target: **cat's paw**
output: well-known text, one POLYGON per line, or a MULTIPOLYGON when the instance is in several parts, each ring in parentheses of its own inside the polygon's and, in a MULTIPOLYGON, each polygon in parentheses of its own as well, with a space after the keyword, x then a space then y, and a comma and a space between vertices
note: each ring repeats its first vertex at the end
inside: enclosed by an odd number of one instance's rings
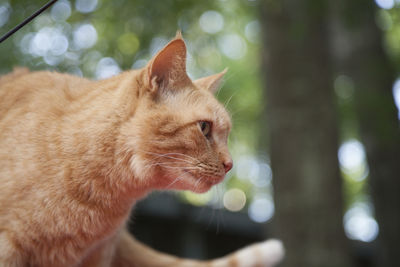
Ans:
POLYGON ((284 246, 280 240, 270 239, 263 242, 254 244, 239 251, 236 256, 237 258, 238 266, 243 267, 248 267, 261 266, 270 267, 274 266, 282 260, 284 256, 284 246))
POLYGON ((283 258, 285 253, 283 244, 280 240, 272 239, 265 241, 260 244, 259 245, 262 252, 263 264, 265 264, 265 266, 272 266, 280 262, 283 258))

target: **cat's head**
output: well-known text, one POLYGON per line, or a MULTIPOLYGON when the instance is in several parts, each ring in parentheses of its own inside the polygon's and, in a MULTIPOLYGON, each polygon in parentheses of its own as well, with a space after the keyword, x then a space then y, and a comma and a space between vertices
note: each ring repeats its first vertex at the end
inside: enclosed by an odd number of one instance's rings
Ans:
POLYGON ((218 88, 225 71, 220 73, 193 81, 186 74, 186 46, 179 33, 176 38, 169 43, 157 54, 150 61, 146 67, 142 69, 141 82, 143 86, 136 110, 129 127, 129 144, 132 155, 129 163, 136 178, 158 189, 171 189, 190 190, 196 192, 204 192, 208 190, 214 185, 222 181, 225 175, 232 167, 232 160, 228 150, 227 142, 231 126, 230 117, 224 107, 215 98, 213 94, 218 88))

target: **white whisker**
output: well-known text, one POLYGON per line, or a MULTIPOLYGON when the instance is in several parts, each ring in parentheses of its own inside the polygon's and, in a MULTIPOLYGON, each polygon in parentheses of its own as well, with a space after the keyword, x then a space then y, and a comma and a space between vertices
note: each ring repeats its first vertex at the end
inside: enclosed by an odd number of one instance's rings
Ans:
POLYGON ((150 169, 150 168, 155 166, 159 166, 167 168, 175 169, 190 170, 198 170, 202 168, 195 166, 176 166, 172 165, 169 163, 160 162, 156 162, 156 163, 149 164, 145 166, 145 168, 150 169))
POLYGON ((204 180, 204 176, 199 176, 201 177, 197 177, 197 181, 195 182, 194 187, 195 190, 199 187, 200 183, 204 180))
POLYGON ((188 155, 187 155, 180 153, 169 153, 163 154, 152 152, 140 150, 141 152, 158 156, 151 160, 155 160, 159 158, 166 158, 178 160, 189 163, 193 164, 195 162, 197 163, 201 162, 197 159, 188 155), (184 159, 177 157, 173 157, 175 156, 183 156, 187 158, 189 159, 185 159, 184 159), (193 161, 187 160, 190 159, 193 160, 193 161))
POLYGON ((178 177, 173 180, 166 188, 167 189, 168 189, 182 178, 178 176, 178 177))
POLYGON ((193 167, 177 166, 172 166, 164 165, 160 163, 161 164, 156 164, 165 168, 175 169, 188 170, 196 170, 200 169, 197 167, 193 167))
POLYGON ((234 96, 238 93, 236 92, 232 94, 224 104, 224 106, 227 110, 228 108, 228 106, 233 97, 234 96))

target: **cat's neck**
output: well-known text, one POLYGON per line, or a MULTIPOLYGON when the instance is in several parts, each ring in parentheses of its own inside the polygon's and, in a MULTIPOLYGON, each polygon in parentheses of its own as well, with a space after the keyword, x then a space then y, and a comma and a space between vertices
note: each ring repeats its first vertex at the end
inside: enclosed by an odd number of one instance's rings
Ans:
POLYGON ((61 129, 76 129, 73 138, 66 140, 64 146, 72 152, 71 163, 73 167, 70 176, 71 181, 68 185, 73 185, 69 190, 74 197, 86 202, 92 202, 98 205, 104 204, 110 207, 115 207, 116 201, 120 207, 129 207, 135 200, 144 196, 150 190, 144 185, 137 182, 130 168, 130 154, 118 145, 119 127, 134 115, 140 96, 140 72, 130 71, 106 80, 92 82, 86 97, 79 100, 75 105, 79 106, 76 113, 73 106, 61 129))

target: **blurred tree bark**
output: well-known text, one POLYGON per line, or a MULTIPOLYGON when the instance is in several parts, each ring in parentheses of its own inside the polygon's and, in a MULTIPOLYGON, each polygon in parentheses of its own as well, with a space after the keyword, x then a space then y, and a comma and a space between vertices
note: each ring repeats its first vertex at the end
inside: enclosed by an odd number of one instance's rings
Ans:
POLYGON ((347 243, 342 224, 343 203, 341 189, 341 179, 337 160, 338 138, 338 129, 335 99, 333 91, 332 73, 328 35, 327 7, 328 1, 296 0, 272 1, 264 1, 261 11, 264 38, 263 67, 266 79, 265 87, 267 106, 266 113, 269 123, 269 144, 272 168, 274 175, 274 190, 276 210, 274 221, 274 234, 282 239, 287 250, 287 254, 283 265, 290 267, 343 267, 350 266, 347 243))
POLYGON ((373 1, 355 0, 342 0, 335 3, 336 7, 335 14, 339 23, 335 25, 336 47, 341 48, 335 52, 338 63, 338 68, 353 79, 355 87, 355 102, 360 126, 361 138, 365 146, 370 170, 369 180, 370 190, 375 207, 375 213, 380 229, 378 240, 378 266, 391 267, 400 266, 399 248, 400 238, 400 163, 400 133, 397 112, 392 93, 392 88, 394 80, 394 71, 383 48, 383 35, 376 25, 376 6, 373 1))

